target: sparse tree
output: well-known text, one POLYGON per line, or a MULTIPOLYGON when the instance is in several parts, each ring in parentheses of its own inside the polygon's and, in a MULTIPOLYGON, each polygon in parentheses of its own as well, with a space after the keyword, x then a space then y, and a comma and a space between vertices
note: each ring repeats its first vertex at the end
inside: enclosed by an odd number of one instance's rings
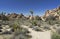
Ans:
MULTIPOLYGON (((32 18, 32 23, 33 21, 33 11, 31 9, 30 11, 32 18)), ((33 26, 33 23, 32 24, 33 26)))
POLYGON ((33 11, 31 9, 30 12, 33 18, 33 11))

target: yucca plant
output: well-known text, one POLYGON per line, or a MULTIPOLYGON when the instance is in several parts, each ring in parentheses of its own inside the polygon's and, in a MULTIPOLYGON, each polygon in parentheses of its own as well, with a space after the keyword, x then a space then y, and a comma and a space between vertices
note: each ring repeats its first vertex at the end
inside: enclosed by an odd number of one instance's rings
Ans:
POLYGON ((20 32, 21 27, 19 23, 18 22, 18 21, 14 23, 13 26, 14 31, 15 31, 19 30, 20 32))

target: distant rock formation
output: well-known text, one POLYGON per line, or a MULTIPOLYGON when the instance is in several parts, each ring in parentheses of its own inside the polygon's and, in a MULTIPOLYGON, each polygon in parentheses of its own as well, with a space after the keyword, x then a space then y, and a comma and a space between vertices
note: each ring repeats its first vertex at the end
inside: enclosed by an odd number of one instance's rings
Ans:
POLYGON ((11 13, 13 14, 9 14, 6 16, 10 19, 8 20, 17 19, 24 17, 25 16, 21 13, 22 14, 11 13))
POLYGON ((60 19, 60 6, 52 10, 48 10, 46 11, 44 16, 42 17, 45 19, 49 16, 51 15, 55 17, 56 19, 60 19))
POLYGON ((34 19, 39 19, 44 21, 48 18, 46 17, 52 16, 56 18, 54 19, 60 20, 60 6, 52 10, 48 10, 44 13, 46 14, 40 17, 41 16, 34 16, 32 17, 31 15, 27 16, 25 16, 21 13, 22 14, 12 13, 7 15, 1 14, 0 15, 0 20, 4 19, 3 20, 9 19, 7 20, 13 20, 22 18, 25 19, 31 19, 29 20, 34 19))

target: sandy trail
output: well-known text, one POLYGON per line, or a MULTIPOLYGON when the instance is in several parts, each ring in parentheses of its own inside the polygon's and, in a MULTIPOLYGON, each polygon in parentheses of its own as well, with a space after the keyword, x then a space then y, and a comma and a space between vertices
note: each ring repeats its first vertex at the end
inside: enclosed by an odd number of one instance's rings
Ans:
POLYGON ((42 32, 38 32, 34 30, 32 30, 32 28, 27 27, 29 26, 22 25, 23 28, 27 28, 31 33, 29 34, 33 36, 32 37, 31 39, 51 39, 51 32, 49 31, 42 32))
MULTIPOLYGON (((23 28, 27 28, 31 33, 29 34, 33 37, 30 39, 51 39, 51 32, 49 31, 42 32, 38 32, 34 30, 33 29, 28 27, 29 26, 22 25, 23 28)), ((0 35, 0 39, 4 39, 2 35, 0 35)))

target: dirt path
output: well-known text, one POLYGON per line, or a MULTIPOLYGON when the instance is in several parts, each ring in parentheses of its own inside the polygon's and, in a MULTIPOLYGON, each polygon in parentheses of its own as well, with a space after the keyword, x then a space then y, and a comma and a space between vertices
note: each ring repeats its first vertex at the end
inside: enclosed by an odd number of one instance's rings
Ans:
POLYGON ((0 34, 0 39, 4 39, 3 38, 0 34))
MULTIPOLYGON (((30 39, 51 39, 51 32, 49 31, 42 32, 38 32, 34 30, 33 29, 28 27, 29 26, 22 25, 23 28, 27 28, 31 33, 29 34, 33 37, 30 39)), ((4 36, 0 35, 0 39, 3 39, 3 37, 4 36)), ((10 36, 9 34, 8 38, 10 36)))
POLYGON ((21 25, 25 28, 27 28, 31 33, 29 34, 33 36, 32 37, 31 39, 51 39, 51 32, 49 31, 42 32, 38 32, 34 30, 32 30, 32 28, 27 27, 29 26, 21 25))

